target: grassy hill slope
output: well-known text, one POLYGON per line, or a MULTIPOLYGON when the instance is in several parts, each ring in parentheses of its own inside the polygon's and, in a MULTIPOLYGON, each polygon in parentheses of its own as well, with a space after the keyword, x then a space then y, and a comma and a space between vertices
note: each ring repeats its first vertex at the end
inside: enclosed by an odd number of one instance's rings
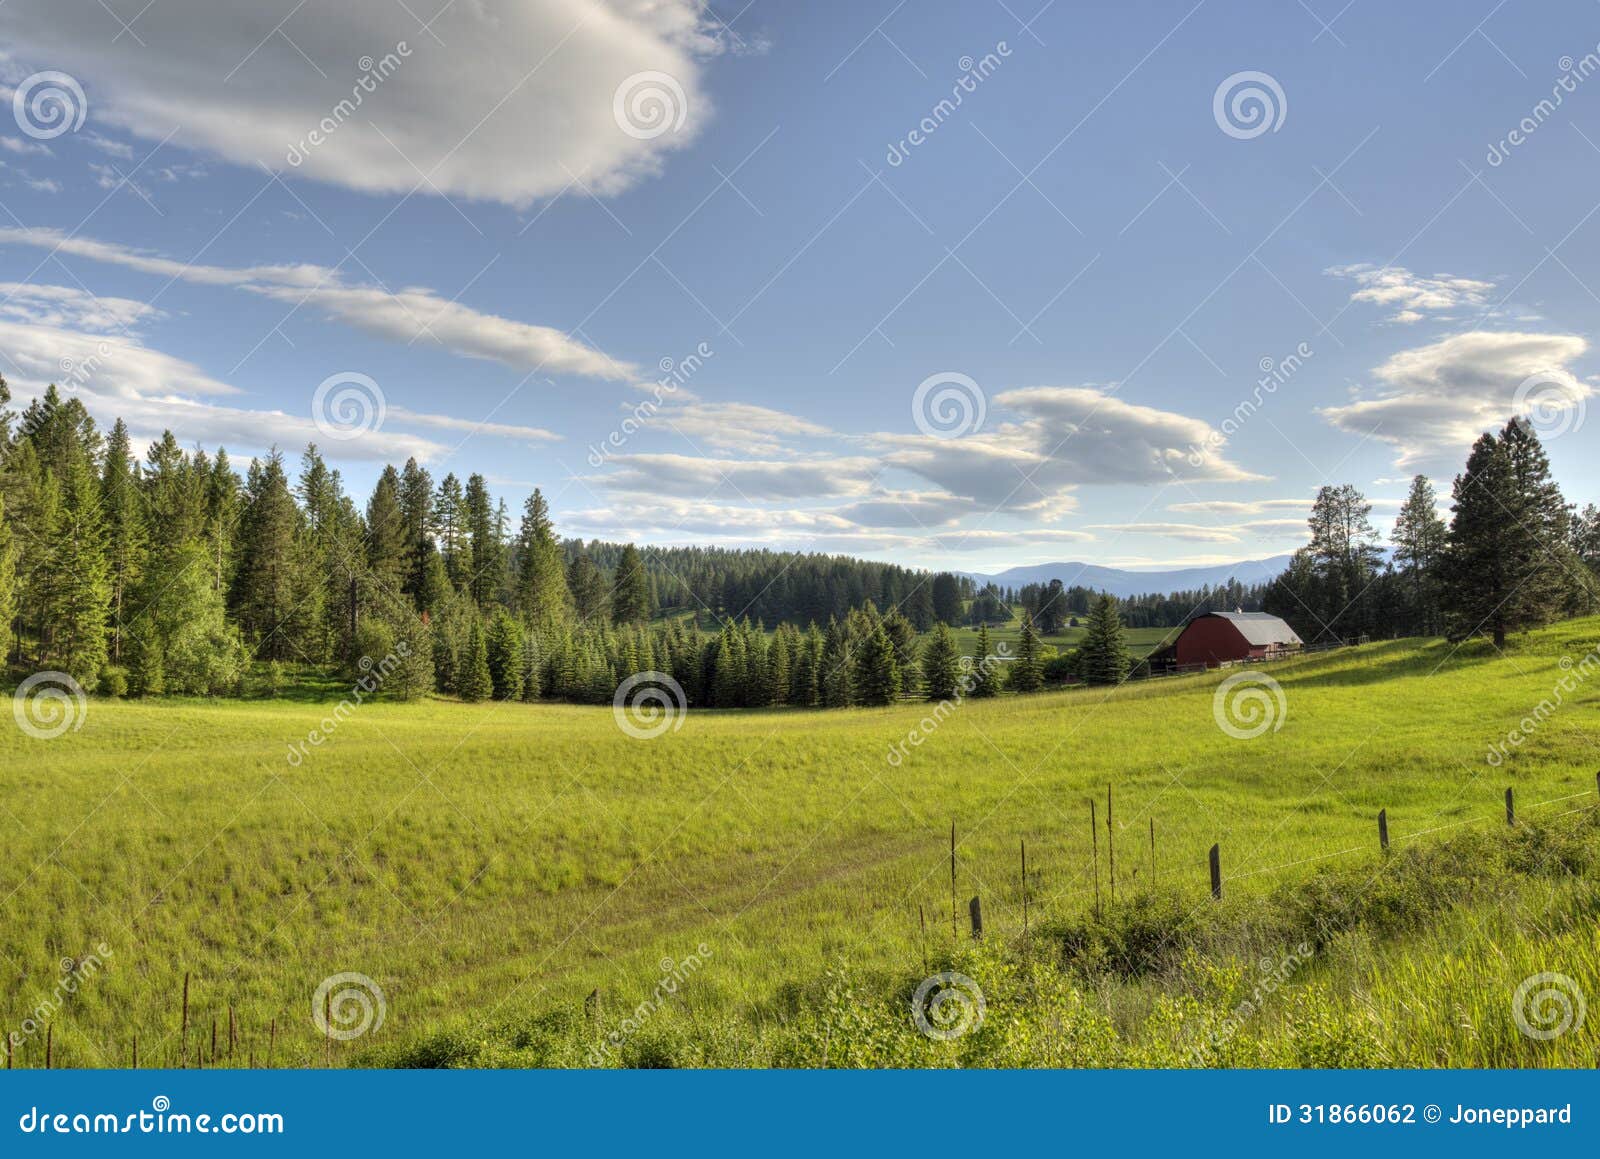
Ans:
MULTIPOLYGON (((1272 666, 1286 706, 1278 727, 1250 740, 1227 735, 1213 715, 1220 674, 966 704, 937 723, 917 704, 880 710, 689 713, 679 729, 647 741, 624 734, 608 709, 556 706, 367 703, 337 716, 332 704, 90 701, 81 729, 45 742, 8 728, 0 738, 0 961, 7 962, 0 1017, 15 1030, 58 988, 63 962, 106 945, 105 967, 51 1014, 56 1065, 126 1065, 135 1033, 145 1064, 175 1061, 184 975, 191 974, 190 1053, 233 1008, 240 1036, 235 1062, 262 1057, 275 1019, 275 1063, 369 1060, 528 1061, 533 1037, 481 1038, 469 1028, 579 1010, 597 987, 590 1032, 561 1031, 567 1051, 652 993, 668 960, 702 959, 672 1007, 711 1014, 726 1057, 696 1045, 685 1060, 757 1058, 734 1049, 816 987, 919 977, 953 953, 989 955, 1004 970, 1023 921, 1018 846, 1027 841, 1029 922, 1065 929, 1085 914, 1094 892, 1088 799, 1100 800, 1100 885, 1108 894, 1104 794, 1114 785, 1117 888, 1124 901, 1145 895, 1188 912, 1207 900, 1206 849, 1221 844, 1227 907, 1272 906, 1322 865, 1368 872, 1377 861, 1375 814, 1386 807, 1396 853, 1503 825, 1502 792, 1512 785, 1529 827, 1594 801, 1600 680, 1579 685, 1497 768, 1485 756, 1596 647, 1600 621, 1583 619, 1518 638, 1503 656, 1484 643, 1392 642, 1272 666), (339 972, 367 974, 383 992, 384 1024, 352 1043, 325 1043, 311 1021, 312 993, 339 972), (980 950, 950 938, 949 826, 957 825, 959 902, 980 894, 991 936, 980 950), (315 728, 327 736, 296 766, 287 754, 315 728), (897 765, 887 755, 915 729, 926 735, 897 765), (473 1049, 428 1055, 465 1033, 473 1049)), ((1569 882, 1539 912, 1580 912, 1586 903, 1569 882)), ((798 1061, 841 1062, 826 1026, 815 1050, 798 1061)), ((42 1032, 24 1036, 18 1066, 42 1061, 42 1032)), ((1054 981, 1093 1006, 1093 992, 1062 975, 1054 981)), ((900 1057, 863 1049, 859 1062, 900 1057)))

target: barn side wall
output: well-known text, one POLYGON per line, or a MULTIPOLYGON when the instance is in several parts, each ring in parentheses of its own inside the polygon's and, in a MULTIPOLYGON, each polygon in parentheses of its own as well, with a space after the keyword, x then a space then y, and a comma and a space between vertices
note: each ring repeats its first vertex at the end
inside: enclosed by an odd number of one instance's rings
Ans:
POLYGON ((1253 653, 1252 648, 1235 626, 1227 620, 1218 618, 1201 618, 1192 622, 1182 633, 1176 643, 1176 660, 1180 665, 1201 664, 1216 666, 1223 662, 1249 659, 1253 653))

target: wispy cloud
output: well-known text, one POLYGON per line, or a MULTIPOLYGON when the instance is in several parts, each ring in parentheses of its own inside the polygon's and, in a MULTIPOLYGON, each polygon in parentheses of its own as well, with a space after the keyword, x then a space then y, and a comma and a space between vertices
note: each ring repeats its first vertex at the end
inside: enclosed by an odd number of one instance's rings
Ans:
POLYGON ((461 356, 496 361, 526 372, 565 373, 616 380, 637 376, 637 370, 554 328, 515 321, 448 300, 429 288, 411 287, 392 292, 379 286, 349 283, 340 270, 312 264, 231 267, 180 261, 113 243, 42 228, 0 228, 0 244, 22 245, 107 263, 161 277, 204 285, 228 286, 286 303, 303 303, 366 333, 404 344, 416 342, 436 344, 461 356))

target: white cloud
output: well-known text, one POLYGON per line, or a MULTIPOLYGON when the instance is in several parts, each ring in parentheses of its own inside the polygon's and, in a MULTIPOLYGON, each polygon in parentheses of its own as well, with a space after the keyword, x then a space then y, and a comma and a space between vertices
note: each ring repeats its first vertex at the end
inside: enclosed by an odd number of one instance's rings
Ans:
POLYGON ((1138 522, 1114 524, 1095 524, 1087 525, 1094 530, 1107 530, 1125 534, 1145 534, 1196 542, 1238 542, 1239 536, 1229 528, 1194 524, 1165 522, 1138 522))
POLYGON ((852 523, 864 526, 929 529, 957 523, 962 517, 981 511, 972 499, 942 492, 896 491, 892 492, 876 492, 861 501, 838 508, 838 514, 852 523))
POLYGON ((18 155, 41 155, 51 153, 49 147, 41 143, 26 141, 19 138, 7 136, 0 136, 0 149, 18 155))
POLYGON ((1364 302, 1395 310, 1388 320, 1408 324, 1421 320, 1427 313, 1440 314, 1465 307, 1479 309, 1488 307, 1490 295, 1495 287, 1493 282, 1444 274, 1429 276, 1418 275, 1403 267, 1393 266, 1380 267, 1364 263, 1332 267, 1325 272, 1331 275, 1355 280, 1359 288, 1351 295, 1351 302, 1364 302))
POLYGON ((0 282, 0 317, 29 322, 50 327, 83 329, 97 333, 126 331, 145 319, 162 315, 146 303, 120 297, 98 296, 78 287, 8 282, 0 282))
POLYGON ((92 147, 113 157, 130 162, 134 159, 134 151, 131 145, 125 142, 112 139, 91 130, 85 130, 80 134, 79 139, 92 147))
MULTIPOLYGON (((141 345, 135 338, 105 333, 87 333, 54 325, 0 321, 0 346, 10 360, 6 365, 9 382, 41 389, 50 382, 62 382, 75 374, 87 392, 122 399, 161 398, 176 395, 222 395, 239 393, 234 387, 210 377, 193 364, 141 345)), ((54 316, 58 311, 58 303, 49 303, 40 317, 54 316)))
POLYGON ((1124 401, 1102 389, 1090 387, 1031 387, 996 395, 991 410, 1010 411, 1022 417, 959 439, 896 435, 878 436, 891 450, 886 459, 890 464, 910 470, 954 494, 970 497, 986 510, 1022 511, 1053 517, 1073 508, 1069 490, 1080 485, 1165 483, 1175 481, 1246 481, 1260 478, 1226 459, 1221 451, 1224 440, 1203 420, 1124 401))
POLYGON ((453 3, 422 12, 430 27, 395 0, 355 0, 310 4, 286 0, 164 0, 131 15, 137 36, 121 35, 120 22, 99 5, 45 0, 10 0, 0 10, 6 50, 22 65, 68 71, 84 84, 93 120, 157 142, 179 126, 174 142, 242 164, 285 170, 290 150, 322 125, 326 140, 306 148, 297 172, 318 180, 374 193, 438 193, 520 205, 567 189, 575 176, 601 195, 616 192, 660 168, 666 154, 690 142, 711 113, 701 76, 704 59, 716 49, 699 0, 522 0, 517 4, 453 3), (643 71, 668 74, 681 94, 681 127, 651 136, 625 133, 613 116, 613 96, 624 80, 643 71), (367 88, 357 84, 390 55, 398 64, 367 88))
POLYGON ((546 429, 514 424, 466 419, 446 415, 418 412, 403 407, 389 406, 385 412, 390 416, 408 424, 516 439, 538 442, 559 441, 562 437, 546 429))
POLYGON ((543 428, 469 420, 389 405, 385 426, 354 439, 331 443, 313 420, 309 390, 303 415, 208 402, 217 396, 242 396, 236 387, 213 377, 191 362, 145 346, 131 327, 161 314, 146 304, 121 298, 97 297, 76 287, 0 283, 0 344, 6 376, 21 402, 37 396, 52 382, 66 394, 76 394, 102 423, 123 418, 137 438, 153 438, 169 427, 185 441, 259 452, 274 444, 292 448, 318 441, 334 459, 396 461, 412 456, 425 461, 440 458, 448 448, 439 442, 394 428, 423 427, 539 442, 560 438, 543 428))
POLYGON ((435 343, 461 356, 496 361, 525 372, 566 373, 617 380, 635 375, 637 370, 556 329, 483 313, 420 286, 392 292, 380 287, 347 284, 339 270, 312 264, 229 267, 182 262, 112 243, 41 228, 0 228, 0 244, 19 244, 121 266, 152 275, 204 285, 231 286, 281 302, 307 305, 362 331, 391 341, 435 343))
POLYGON ((698 500, 712 497, 791 501, 864 494, 877 466, 866 458, 843 458, 807 461, 714 459, 677 454, 638 454, 617 456, 611 460, 617 469, 594 480, 609 489, 656 497, 662 496, 698 500))
POLYGON ((734 402, 700 402, 692 397, 684 399, 681 387, 674 401, 657 412, 663 424, 693 441, 718 451, 736 451, 755 456, 777 457, 792 453, 786 439, 827 437, 835 434, 829 428, 796 415, 758 405, 734 402))
POLYGON ((1373 372, 1382 386, 1376 395, 1341 406, 1319 408, 1318 413, 1335 428, 1392 444, 1400 451, 1394 464, 1401 468, 1458 457, 1482 431, 1505 424, 1535 399, 1550 412, 1558 414, 1579 407, 1595 390, 1568 368, 1587 351, 1588 341, 1576 335, 1505 332, 1472 332, 1397 353, 1373 372))
POLYGON ((1309 512, 1312 503, 1310 499, 1281 498, 1277 499, 1239 501, 1214 500, 1183 502, 1168 505, 1167 510, 1175 513, 1198 514, 1210 514, 1222 516, 1256 515, 1276 510, 1300 510, 1309 512))

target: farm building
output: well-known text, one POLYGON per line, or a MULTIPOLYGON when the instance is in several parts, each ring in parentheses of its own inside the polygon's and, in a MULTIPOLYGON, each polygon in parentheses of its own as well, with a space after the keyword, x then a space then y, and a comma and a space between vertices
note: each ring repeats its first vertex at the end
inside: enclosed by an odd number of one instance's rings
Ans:
POLYGON ((1213 612, 1196 616, 1185 625, 1177 638, 1152 654, 1150 660, 1153 667, 1184 667, 1203 664, 1211 668, 1233 662, 1275 659, 1302 647, 1302 640, 1282 618, 1267 613, 1213 612))

